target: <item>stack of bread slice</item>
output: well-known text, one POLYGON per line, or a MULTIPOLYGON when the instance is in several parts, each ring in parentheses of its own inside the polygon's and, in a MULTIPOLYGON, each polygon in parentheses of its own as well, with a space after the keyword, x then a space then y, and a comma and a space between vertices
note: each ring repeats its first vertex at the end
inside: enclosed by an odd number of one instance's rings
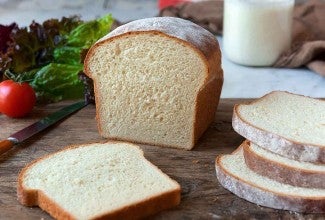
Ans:
POLYGON ((239 104, 234 107, 233 120, 233 129, 247 139, 232 154, 218 156, 216 160, 216 169, 217 177, 221 185, 238 196, 256 204, 272 208, 309 213, 325 213, 325 101, 284 92, 276 91, 266 95, 258 100, 248 104, 239 104))

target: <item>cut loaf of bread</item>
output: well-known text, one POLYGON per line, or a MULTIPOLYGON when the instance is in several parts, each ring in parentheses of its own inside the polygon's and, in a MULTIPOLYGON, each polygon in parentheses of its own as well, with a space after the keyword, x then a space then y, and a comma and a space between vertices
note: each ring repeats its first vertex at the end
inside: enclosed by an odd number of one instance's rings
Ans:
POLYGON ((25 167, 21 172, 18 179, 18 199, 23 205, 30 206, 35 206, 37 205, 57 219, 138 219, 178 205, 180 201, 180 187, 178 183, 172 180, 151 163, 144 158, 143 153, 136 145, 119 142, 111 142, 102 144, 98 143, 71 147, 37 160, 25 167))
POLYGON ((260 175, 265 176, 278 181, 284 183, 296 186, 311 188, 320 188, 325 189, 325 165, 321 164, 317 164, 305 162, 301 162, 286 158, 265 149, 253 143, 247 141, 242 145, 243 149, 245 160, 246 165, 252 170, 260 175))
POLYGON ((222 155, 217 157, 216 162, 216 169, 217 177, 221 185, 236 195, 244 199, 262 206, 279 209, 310 213, 325 213, 325 189, 309 188, 297 187, 290 185, 281 183, 258 174, 248 168, 245 162, 242 147, 241 145, 232 155, 222 155))
POLYGON ((320 100, 293 94, 286 92, 276 91, 268 94, 258 100, 248 104, 243 104, 235 105, 233 116, 233 129, 252 142, 268 150, 288 158, 301 161, 320 163, 325 163, 325 101, 320 100))
POLYGON ((223 73, 221 67, 221 54, 216 38, 210 32, 191 22, 179 18, 165 17, 157 17, 133 21, 117 28, 92 46, 85 59, 85 73, 94 80, 95 95, 98 127, 102 136, 107 138, 179 148, 190 150, 202 134, 213 120, 219 99, 223 82, 223 73))

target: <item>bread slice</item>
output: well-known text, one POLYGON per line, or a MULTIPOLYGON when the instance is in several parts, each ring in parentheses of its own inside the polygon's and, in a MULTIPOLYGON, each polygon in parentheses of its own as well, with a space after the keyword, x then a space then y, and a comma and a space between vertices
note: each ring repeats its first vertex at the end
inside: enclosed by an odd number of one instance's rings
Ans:
POLYGON ((325 163, 325 101, 311 98, 299 95, 292 94, 287 92, 276 91, 268 94, 256 101, 248 104, 243 104, 235 105, 233 116, 233 126, 234 130, 247 139, 268 150, 288 158, 301 161, 319 163, 325 163))
POLYGON ((214 119, 221 91, 223 80, 223 73, 221 67, 221 53, 215 36, 206 30, 191 22, 178 18, 162 17, 137 20, 119 27, 97 42, 89 51, 85 59, 85 72, 94 82, 98 128, 101 135, 106 138, 124 140, 141 143, 185 149, 190 150, 209 125, 214 119))
POLYGON ((35 161, 24 168, 19 175, 18 182, 18 199, 21 204, 28 206, 38 206, 57 219, 138 219, 178 205, 180 201, 180 188, 179 184, 172 180, 151 163, 144 158, 143 153, 136 145, 119 142, 110 142, 102 144, 97 143, 70 147, 57 153, 51 154, 35 161))
POLYGON ((325 189, 325 165, 321 164, 317 164, 305 162, 301 162, 286 158, 279 155, 271 152, 253 143, 246 141, 243 145, 243 151, 246 165, 252 170, 260 175, 265 176, 278 181, 284 183, 296 186, 311 188, 320 188, 325 189))
POLYGON ((217 177, 221 185, 236 195, 248 201, 264 206, 277 209, 291 210, 291 211, 311 213, 325 213, 325 189, 309 188, 297 187, 281 183, 258 174, 249 169, 245 163, 242 147, 241 145, 235 152, 230 155, 222 155, 217 157, 216 162, 216 171, 217 177))

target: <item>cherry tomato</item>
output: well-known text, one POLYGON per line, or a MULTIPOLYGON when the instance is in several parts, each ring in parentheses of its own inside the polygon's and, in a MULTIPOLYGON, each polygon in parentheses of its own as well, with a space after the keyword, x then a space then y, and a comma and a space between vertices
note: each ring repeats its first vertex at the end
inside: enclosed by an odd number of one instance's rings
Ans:
POLYGON ((25 82, 19 83, 12 80, 6 80, 0 83, 0 112, 10 117, 14 117, 16 118, 26 116, 33 108, 36 102, 36 97, 35 92, 29 84, 25 82))

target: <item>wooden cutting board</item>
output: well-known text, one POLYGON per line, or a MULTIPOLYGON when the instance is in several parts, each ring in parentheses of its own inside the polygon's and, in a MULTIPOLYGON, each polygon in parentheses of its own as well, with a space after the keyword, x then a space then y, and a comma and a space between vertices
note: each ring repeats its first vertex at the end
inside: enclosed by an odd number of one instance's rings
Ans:
MULTIPOLYGON (((237 197, 220 186, 216 178, 214 166, 216 156, 220 154, 230 154, 244 139, 233 131, 231 124, 233 104, 251 101, 240 99, 224 99, 220 102, 214 122, 206 132, 192 151, 186 151, 145 145, 141 145, 147 159, 157 166, 180 184, 182 188, 182 198, 181 203, 177 208, 162 212, 154 216, 155 219, 243 219, 251 218, 258 219, 308 219, 325 217, 321 214, 307 215, 271 209, 258 206, 237 197)), ((72 116, 34 137, 10 151, 0 157, 0 219, 52 219, 49 215, 37 207, 30 208, 20 205, 16 196, 17 177, 20 170, 33 160, 40 157, 59 150, 69 145, 105 141, 97 132, 95 117, 95 106, 89 105, 72 116)), ((11 119, 0 114, 0 138, 3 139, 52 112, 73 102, 67 101, 35 108, 32 114, 27 119, 11 119)))

